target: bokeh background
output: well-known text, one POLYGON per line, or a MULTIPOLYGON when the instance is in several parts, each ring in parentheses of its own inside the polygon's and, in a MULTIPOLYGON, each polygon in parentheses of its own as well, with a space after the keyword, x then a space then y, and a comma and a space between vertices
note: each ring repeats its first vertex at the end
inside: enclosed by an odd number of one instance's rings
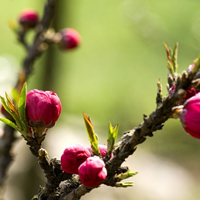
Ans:
MULTIPOLYGON (((35 88, 55 91, 60 97, 63 108, 61 116, 55 127, 50 130, 45 141, 44 146, 49 153, 50 157, 60 157, 67 144, 82 143, 89 146, 82 116, 83 111, 91 117, 96 131, 100 139, 100 143, 106 144, 106 137, 109 120, 114 124, 120 123, 119 138, 124 131, 131 129, 141 123, 143 114, 149 115, 155 108, 155 101, 157 88, 156 83, 160 77, 163 84, 163 93, 166 94, 167 70, 166 55, 163 43, 173 48, 176 42, 179 42, 178 60, 180 73, 187 68, 198 55, 200 51, 200 3, 196 0, 170 0, 166 1, 146 0, 103 0, 99 1, 89 0, 59 0, 54 20, 52 24, 56 31, 69 27, 76 29, 82 37, 82 43, 78 49, 66 52, 60 50, 55 46, 50 46, 43 56, 35 62, 34 71, 28 82, 28 90, 35 88)), ((124 189, 111 188, 102 186, 83 197, 83 199, 96 199, 100 198, 112 200, 132 199, 141 200, 196 200, 200 198, 199 190, 200 168, 200 141, 191 137, 184 132, 178 120, 169 120, 162 131, 156 132, 154 138, 148 138, 146 142, 139 146, 135 154, 129 158, 125 164, 129 166, 132 171, 138 171, 140 174, 130 179, 135 183, 135 187, 124 189)), ((9 92, 14 84, 23 59, 25 55, 25 51, 18 43, 15 35, 8 25, 9 20, 16 20, 22 9, 29 8, 36 9, 42 15, 45 0, 41 1, 8 0, 0 2, 0 45, 0 91, 3 96, 5 90, 9 92)), ((24 200, 31 199, 37 193, 39 184, 44 185, 45 179, 35 159, 30 153, 23 140, 19 139, 15 144, 13 151, 15 158, 9 170, 4 196, 5 200, 24 200)), ((27 37, 31 41, 33 32, 27 37)))

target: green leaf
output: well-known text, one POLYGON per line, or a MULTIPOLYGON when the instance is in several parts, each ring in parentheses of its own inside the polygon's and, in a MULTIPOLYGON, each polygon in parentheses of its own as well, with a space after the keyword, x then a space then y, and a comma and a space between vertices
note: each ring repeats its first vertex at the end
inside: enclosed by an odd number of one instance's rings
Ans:
POLYGON ((178 54, 177 56, 178 52, 178 43, 176 43, 174 48, 172 56, 172 60, 174 68, 175 73, 177 73, 178 67, 177 58, 178 54))
POLYGON ((18 127, 17 127, 15 123, 14 123, 8 119, 2 118, 0 118, 0 122, 1 121, 5 123, 13 128, 18 131, 20 131, 18 127))
POLYGON ((191 72, 194 73, 195 73, 200 70, 200 54, 198 57, 194 62, 195 66, 193 68, 191 72))
POLYGON ((25 82, 21 92, 19 99, 18 105, 18 109, 20 116, 22 123, 23 121, 25 131, 28 132, 28 127, 26 119, 26 114, 25 110, 26 102, 27 86, 27 85, 25 82))
POLYGON ((139 172, 130 172, 130 170, 127 171, 127 172, 119 174, 117 177, 119 180, 123 180, 133 176, 137 174, 139 172))
POLYGON ((171 50, 173 49, 169 48, 168 47, 164 42, 164 46, 166 51, 167 57, 167 61, 169 72, 172 76, 177 72, 178 66, 177 61, 177 57, 178 43, 176 43, 176 44, 173 51, 171 50))
POLYGON ((168 63, 168 67, 170 74, 174 75, 174 70, 173 63, 169 60, 166 62, 168 63))
POLYGON ((24 129, 23 128, 23 125, 20 118, 19 114, 12 101, 6 92, 6 100, 2 97, 0 97, 3 105, 6 111, 12 116, 20 130, 24 129))
POLYGON ((95 155, 99 155, 100 154, 98 146, 98 137, 95 133, 93 127, 93 125, 89 117, 83 112, 83 113, 85 124, 87 131, 90 143, 91 143, 91 146, 93 150, 93 152, 95 155))
POLYGON ((107 150, 110 155, 112 151, 117 137, 119 128, 119 124, 116 125, 115 128, 113 128, 111 122, 109 122, 109 129, 107 142, 108 150, 107 150))
POLYGON ((8 106, 12 113, 14 113, 14 114, 19 116, 19 114, 14 104, 10 98, 7 93, 5 93, 6 95, 6 101, 8 106))
POLYGON ((19 93, 17 89, 15 88, 13 88, 11 92, 12 94, 12 99, 14 104, 17 105, 18 103, 20 94, 19 93))
POLYGON ((6 103, 5 99, 4 98, 0 96, 2 104, 6 111, 11 115, 12 115, 10 110, 6 103))
POLYGON ((133 182, 121 182, 123 183, 119 182, 114 185, 117 187, 124 187, 122 188, 127 187, 134 186, 133 182))

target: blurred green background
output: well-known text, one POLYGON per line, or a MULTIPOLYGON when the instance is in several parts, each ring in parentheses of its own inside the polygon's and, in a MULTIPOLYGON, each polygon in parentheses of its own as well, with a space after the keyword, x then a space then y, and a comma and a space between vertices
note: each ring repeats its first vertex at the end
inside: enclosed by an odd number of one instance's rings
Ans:
MULTIPOLYGON (((60 97, 63 108, 61 117, 57 125, 74 126, 80 126, 84 128, 83 122, 74 123, 72 119, 76 118, 81 119, 83 110, 94 122, 95 129, 100 131, 99 136, 106 135, 109 121, 120 124, 120 135, 125 131, 137 126, 142 120, 143 114, 149 115, 155 109, 156 83, 160 77, 163 84, 163 94, 167 93, 165 87, 167 79, 166 55, 163 43, 173 48, 176 42, 179 42, 178 60, 180 73, 186 69, 198 55, 200 51, 200 4, 198 0, 184 1, 128 0, 103 0, 99 1, 89 0, 59 0, 53 24, 56 31, 69 27, 76 29, 82 37, 81 45, 78 49, 66 52, 60 50, 55 46, 50 46, 43 56, 35 62, 34 74, 28 80, 28 90, 35 88, 55 91, 60 97)), ((199 170, 200 166, 200 141, 189 136, 184 132, 178 120, 169 120, 162 131, 155 133, 155 137, 149 139, 139 147, 147 150, 155 155, 166 158, 185 167, 192 177, 196 180, 200 178, 199 170)), ((9 90, 16 80, 16 76, 25 55, 24 49, 18 44, 15 35, 8 25, 8 20, 16 20, 21 10, 28 8, 36 9, 42 16, 44 1, 7 0, 0 2, 0 33, 0 59, 0 68, 5 76, 5 60, 10 63, 10 72, 6 77, 2 78, 1 91, 9 90)), ((38 191, 34 190, 30 196, 38 191)))

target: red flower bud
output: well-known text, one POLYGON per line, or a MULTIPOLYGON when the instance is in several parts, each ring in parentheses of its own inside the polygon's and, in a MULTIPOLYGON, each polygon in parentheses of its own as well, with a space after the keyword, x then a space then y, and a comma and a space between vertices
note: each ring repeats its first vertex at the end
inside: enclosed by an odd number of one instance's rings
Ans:
POLYGON ((200 139, 200 93, 197 93, 197 94, 186 101, 182 110, 180 114, 180 119, 182 123, 183 127, 187 133, 188 133, 192 136, 196 138, 200 139))
POLYGON ((78 174, 78 169, 81 164, 89 157, 91 156, 91 155, 87 148, 79 144, 75 144, 77 145, 70 146, 65 149, 64 152, 61 157, 61 166, 62 170, 68 173, 73 174, 78 174))
POLYGON ((66 28, 68 29, 65 29, 60 32, 61 34, 61 40, 59 41, 59 45, 61 49, 66 49, 64 50, 71 49, 72 49, 78 46, 79 46, 80 42, 81 42, 81 38, 78 32, 75 30, 71 28, 66 28))
POLYGON ((80 179, 84 186, 85 185, 86 187, 93 188, 99 186, 106 178, 107 174, 107 170, 106 170, 104 162, 98 157, 89 157, 91 158, 87 158, 87 160, 82 164, 80 166, 78 170, 79 176, 80 179))
MULTIPOLYGON (((107 146, 105 145, 98 145, 99 150, 102 157, 103 159, 106 155, 107 151, 107 146)), ((91 147, 88 147, 88 150, 93 153, 93 151, 91 147)), ((111 154, 111 157, 113 157, 113 154, 111 154)))
POLYGON ((38 16, 37 12, 31 9, 27 9, 23 11, 22 11, 19 17, 19 22, 22 26, 23 27, 26 29, 29 28, 33 28, 37 25, 38 21, 38 16))
POLYGON ((61 103, 59 98, 56 93, 55 93, 51 91, 44 91, 36 89, 32 90, 27 93, 26 106, 26 115, 27 121, 29 126, 34 127, 42 127, 49 128, 54 126, 61 112, 61 103))

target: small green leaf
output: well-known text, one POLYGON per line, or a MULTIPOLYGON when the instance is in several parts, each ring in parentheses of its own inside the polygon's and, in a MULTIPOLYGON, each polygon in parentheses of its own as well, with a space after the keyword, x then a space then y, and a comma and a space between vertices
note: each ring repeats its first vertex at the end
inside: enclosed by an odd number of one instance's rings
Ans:
POLYGON ((109 129, 107 142, 108 150, 107 150, 110 155, 112 151, 117 137, 119 128, 119 124, 116 125, 115 128, 113 128, 111 122, 109 122, 109 129))
POLYGON ((24 129, 27 133, 28 131, 28 127, 26 119, 26 114, 25 110, 26 102, 27 86, 26 82, 25 82, 19 98, 18 106, 18 110, 20 115, 21 121, 22 121, 24 125, 24 129))
POLYGON ((177 61, 177 54, 178 48, 178 44, 177 42, 174 48, 172 52, 172 50, 173 49, 169 48, 168 47, 164 42, 164 46, 166 51, 167 57, 167 61, 169 72, 172 76, 176 73, 177 73, 178 66, 177 61))
POLYGON ((168 63, 168 67, 170 74, 174 75, 174 70, 173 63, 169 60, 166 62, 168 63))
POLYGON ((195 73, 200 70, 200 54, 198 57, 194 62, 195 66, 192 68, 191 72, 194 73, 195 73))
POLYGON ((95 155, 99 155, 100 154, 98 146, 98 137, 95 133, 94 130, 93 125, 89 117, 83 112, 83 113, 85 124, 87 131, 90 143, 91 143, 91 146, 93 150, 93 152, 95 155))
POLYGON ((118 175, 117 177, 119 180, 123 180, 133 176, 137 174, 139 172, 130 172, 130 170, 129 170, 126 172, 118 175))
POLYGON ((18 131, 20 131, 18 127, 17 127, 15 123, 14 123, 8 119, 2 118, 0 118, 0 122, 1 121, 5 123, 13 128, 18 131))
POLYGON ((12 116, 20 130, 24 129, 23 128, 23 125, 20 118, 19 114, 12 101, 9 97, 7 93, 6 94, 6 100, 2 97, 0 97, 3 105, 6 111, 12 116))
POLYGON ((13 113, 14 113, 19 116, 19 114, 14 104, 6 92, 5 95, 6 93, 6 98, 7 104, 9 108, 12 112, 13 113))
POLYGON ((12 115, 9 108, 6 103, 5 99, 4 98, 0 96, 2 104, 6 111, 11 115, 12 115))
POLYGON ((172 56, 172 60, 174 68, 175 73, 177 73, 178 67, 177 59, 178 49, 178 43, 176 43, 174 48, 172 56))
POLYGON ((169 48, 168 47, 164 42, 164 46, 166 51, 167 56, 167 60, 170 64, 171 63, 172 66, 173 64, 173 63, 171 59, 171 49, 169 48))
POLYGON ((114 185, 117 187, 124 187, 122 188, 127 187, 134 186, 133 182, 121 182, 123 183, 119 182, 114 185))

